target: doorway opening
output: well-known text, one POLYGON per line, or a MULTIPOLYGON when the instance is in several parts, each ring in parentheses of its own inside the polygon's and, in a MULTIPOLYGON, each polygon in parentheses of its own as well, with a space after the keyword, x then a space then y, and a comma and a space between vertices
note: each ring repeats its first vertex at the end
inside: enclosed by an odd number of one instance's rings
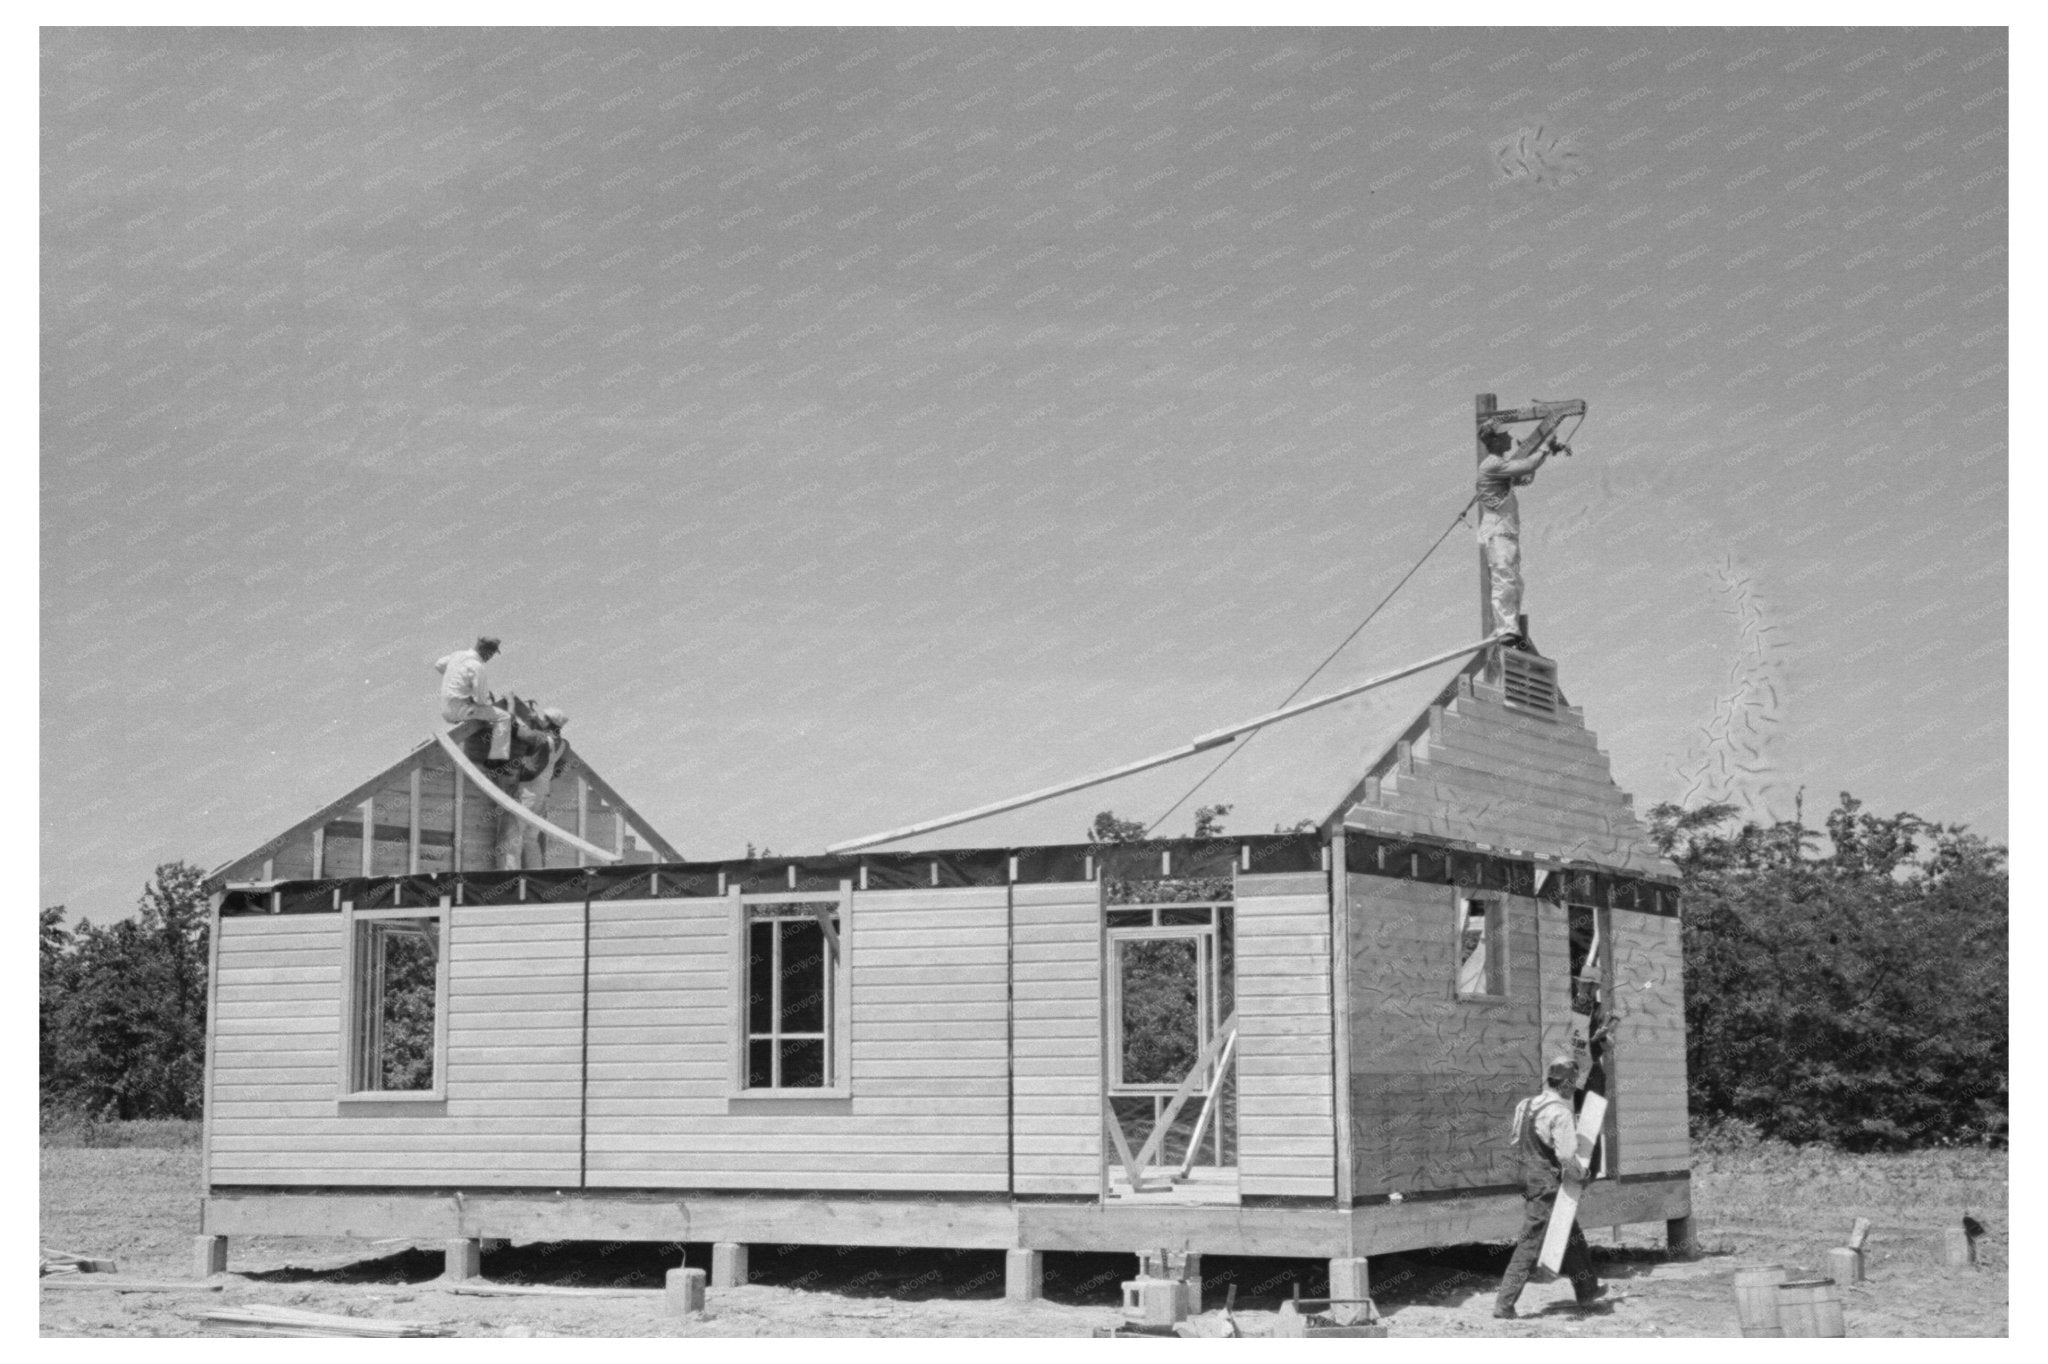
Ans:
POLYGON ((1228 900, 1115 904, 1108 908, 1109 988, 1105 1112, 1108 1196, 1113 1200, 1173 1203, 1233 1203, 1238 1201, 1233 906, 1228 900))

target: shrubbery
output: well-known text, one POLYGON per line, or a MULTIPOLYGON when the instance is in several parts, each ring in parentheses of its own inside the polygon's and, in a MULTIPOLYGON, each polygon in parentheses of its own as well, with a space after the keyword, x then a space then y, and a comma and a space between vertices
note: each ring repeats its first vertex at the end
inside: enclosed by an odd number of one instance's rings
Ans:
POLYGON ((1901 1149, 1960 1143, 2004 1144, 2007 1133, 2007 933, 2009 892, 2005 850, 1965 830, 1903 813, 1883 819, 1862 812, 1860 802, 1845 792, 1825 824, 1832 852, 1818 855, 1819 834, 1796 819, 1726 831, 1735 810, 1722 804, 1687 811, 1665 804, 1650 811, 1654 837, 1683 870, 1685 978, 1691 1111, 1697 1121, 1738 1124, 1768 1139, 1835 1144, 1851 1150, 1901 1149))
POLYGON ((160 865, 140 898, 137 916, 102 927, 82 919, 74 932, 63 927, 64 906, 45 907, 40 916, 40 1077, 43 1108, 72 1114, 86 1124, 113 1119, 191 1119, 201 1116, 205 1033, 208 922, 202 870, 181 861, 160 865))

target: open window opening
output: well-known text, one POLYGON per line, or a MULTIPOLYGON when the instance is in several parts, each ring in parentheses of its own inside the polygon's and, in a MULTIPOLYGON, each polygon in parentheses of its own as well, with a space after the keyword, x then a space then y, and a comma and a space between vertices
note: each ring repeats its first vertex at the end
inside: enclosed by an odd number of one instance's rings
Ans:
POLYGON ((1164 1197, 1176 1202, 1235 1201, 1237 1154, 1233 905, 1224 900, 1135 903, 1115 897, 1107 910, 1111 993, 1107 1108, 1109 1180, 1113 1197, 1164 1197))
MULTIPOLYGON (((1574 1110, 1581 1108, 1586 1093, 1599 1093, 1610 1098, 1608 1127, 1613 1126, 1612 1091, 1611 938, 1608 909, 1576 904, 1567 906, 1568 949, 1567 963, 1571 992, 1570 1028, 1573 1048, 1579 1062, 1579 1088, 1574 1097, 1574 1110)), ((1590 1168, 1595 1178, 1607 1173, 1608 1143, 1605 1132, 1595 1146, 1590 1168)))
POLYGON ((746 1016, 744 1090, 750 1092, 833 1090, 842 1084, 840 1052, 840 902, 835 900, 754 904, 746 907, 746 1016))
POLYGON ((354 916, 352 923, 350 1030, 345 1091, 357 1095, 428 1097, 440 1093, 442 1075, 441 1041, 446 989, 440 912, 354 916))
POLYGON ((1496 899, 1478 899, 1461 897, 1458 901, 1458 929, 1455 992, 1459 998, 1488 999, 1506 997, 1506 957, 1502 902, 1496 899))

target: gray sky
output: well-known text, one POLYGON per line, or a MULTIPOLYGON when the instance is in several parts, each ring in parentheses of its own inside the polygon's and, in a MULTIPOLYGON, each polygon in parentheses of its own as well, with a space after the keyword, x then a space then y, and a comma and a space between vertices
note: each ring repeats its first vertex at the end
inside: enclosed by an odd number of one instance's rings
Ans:
MULTIPOLYGON (((1472 396, 1586 398, 1576 451, 1522 494, 1532 628, 1639 803, 1724 796, 1785 818, 1801 785, 1814 823, 1841 791, 2006 838, 2006 40, 2003 30, 1190 30, 744 31, 70 31, 42 33, 41 898, 99 918, 126 911, 156 861, 234 856, 398 757, 434 728, 434 658, 485 630, 505 637, 497 681, 569 709, 577 747, 687 855, 809 850, 1145 755, 1278 704, 1432 543, 1470 493, 1472 396)), ((1471 532, 1461 528, 1313 689, 1321 690, 1477 637, 1471 532)), ((1172 799, 1106 787, 1080 803, 1150 820, 1172 799)), ((1198 799, 1232 799, 1228 766, 1198 799)))

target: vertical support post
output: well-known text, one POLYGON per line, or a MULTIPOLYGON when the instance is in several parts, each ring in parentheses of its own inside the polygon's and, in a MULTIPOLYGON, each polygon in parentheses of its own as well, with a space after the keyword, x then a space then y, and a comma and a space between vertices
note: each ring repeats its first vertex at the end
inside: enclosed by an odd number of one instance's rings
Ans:
POLYGON ((323 879, 327 876, 324 833, 324 826, 316 828, 312 831, 312 879, 323 879))
POLYGON ((722 1289, 744 1287, 748 1281, 748 1247, 745 1243, 718 1242, 713 1244, 713 1260, 710 1285, 722 1289))
POLYGON ((374 813, 375 801, 373 797, 362 802, 361 809, 361 876, 367 879, 374 874, 374 813))
POLYGON ((409 816, 408 875, 416 875, 420 872, 421 834, 422 773, 416 765, 409 774, 409 816))
MULTIPOLYGON (((211 1147, 214 1111, 215 1039, 218 1027, 218 988, 222 909, 226 893, 217 890, 209 896, 207 913, 208 931, 207 979, 205 984, 206 1024, 203 1053, 200 1194, 203 1202, 210 1190, 211 1172, 211 1147)), ((274 904, 278 893, 272 892, 274 904)))
POLYGON ((444 1278, 450 1281, 461 1281, 481 1277, 481 1241, 476 1238, 456 1238, 445 1241, 445 1263, 444 1278))
POLYGON ((1334 1188, 1337 1209, 1348 1214, 1354 1201, 1353 1134, 1351 1110, 1351 1057, 1349 965, 1350 961, 1347 846, 1345 830, 1340 822, 1329 838, 1331 927, 1334 1149, 1336 1162, 1334 1188))
POLYGON ((1667 1219, 1667 1253, 1671 1258, 1688 1260, 1698 1258, 1700 1251, 1694 1216, 1689 1212, 1681 1217, 1667 1219))
POLYGON ((468 869, 464 860, 465 848, 464 826, 465 816, 465 795, 466 779, 460 771, 452 769, 454 781, 453 810, 453 824, 451 848, 451 870, 459 873, 468 869))
POLYGON ((706 1274, 705 1270, 681 1267, 666 1272, 664 1307, 670 1316, 685 1316, 703 1312, 705 1308, 706 1274))
MULTIPOLYGON (((1329 1262, 1329 1294, 1332 1299, 1364 1299, 1370 1297, 1369 1262, 1367 1257, 1333 1257, 1329 1262)), ((1368 1314, 1364 1303, 1335 1301, 1331 1305, 1331 1315, 1342 1326, 1364 1321, 1368 1314)))
POLYGON ((203 1279, 226 1272, 228 1259, 228 1237, 224 1235, 201 1234, 194 1238, 194 1276, 203 1279))
MULTIPOLYGON (((579 839, 588 840, 588 811, 590 790, 588 780, 579 773, 577 780, 576 834, 579 839)), ((588 864, 588 856, 579 848, 576 853, 576 865, 580 867, 588 864)))
MULTIPOLYGON (((1495 627, 1492 620, 1491 589, 1491 576, 1484 549, 1478 550, 1479 610, 1480 634, 1482 638, 1491 635, 1495 627)), ((1475 396, 1475 439, 1476 461, 1483 461, 1487 454, 1485 446, 1478 438, 1478 428, 1480 421, 1497 410, 1497 394, 1482 393, 1475 396)))
POLYGON ((1031 1249, 1013 1248, 1005 1252, 1005 1298, 1010 1301, 1036 1301, 1043 1297, 1043 1252, 1031 1249))

